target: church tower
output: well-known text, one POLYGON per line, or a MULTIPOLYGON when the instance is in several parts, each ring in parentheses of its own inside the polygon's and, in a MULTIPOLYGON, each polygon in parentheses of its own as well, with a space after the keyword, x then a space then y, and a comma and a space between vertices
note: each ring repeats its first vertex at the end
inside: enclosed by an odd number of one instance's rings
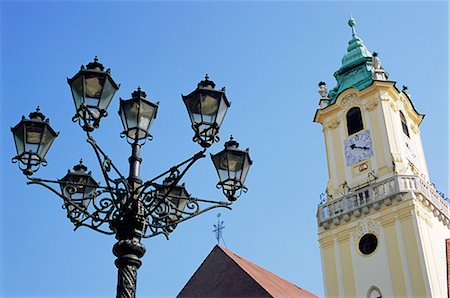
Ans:
POLYGON ((370 53, 356 32, 356 22, 352 17, 348 22, 352 31, 352 37, 348 45, 347 52, 342 59, 342 66, 334 74, 338 85, 328 91, 325 82, 319 82, 320 102, 313 121, 322 124, 328 163, 329 178, 324 195, 318 207, 318 235, 321 254, 326 297, 447 297, 447 274, 446 239, 450 238, 450 206, 437 192, 429 180, 426 162, 421 141, 419 126, 424 117, 415 108, 405 86, 401 92, 383 68, 377 53, 370 53))

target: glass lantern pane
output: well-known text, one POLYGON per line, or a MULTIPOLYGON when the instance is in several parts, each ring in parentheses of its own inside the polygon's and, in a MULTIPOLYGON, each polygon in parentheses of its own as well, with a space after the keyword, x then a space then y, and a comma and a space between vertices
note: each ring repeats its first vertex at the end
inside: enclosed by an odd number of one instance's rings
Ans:
POLYGON ((227 158, 225 161, 228 163, 224 166, 227 167, 229 172, 229 178, 232 179, 240 180, 241 175, 245 156, 241 154, 243 152, 238 152, 231 151, 227 152, 227 158))
POLYGON ((224 98, 221 95, 220 102, 220 103, 216 119, 216 123, 220 126, 219 127, 221 126, 226 114, 228 107, 224 98))
POLYGON ((34 153, 38 153, 39 147, 43 134, 44 128, 44 124, 42 123, 38 123, 28 122, 26 125, 26 136, 25 147, 25 151, 31 151, 34 153))
POLYGON ((218 109, 218 100, 212 96, 207 94, 201 97, 201 105, 203 120, 204 123, 212 124, 215 121, 218 109))
POLYGON ((105 81, 101 97, 101 100, 99 104, 99 109, 102 109, 107 110, 108 107, 114 95, 117 90, 114 88, 112 83, 111 82, 109 77, 107 77, 107 78, 105 81))
POLYGON ((97 187, 97 183, 91 178, 89 177, 86 182, 87 185, 86 185, 84 193, 84 198, 87 198, 91 196, 95 191, 97 187))
POLYGON ((172 214, 170 217, 172 221, 174 221, 178 219, 182 214, 182 212, 186 206, 188 197, 185 191, 184 187, 176 186, 175 186, 168 197, 171 203, 173 204, 173 208, 175 208, 178 210, 172 210, 171 214, 172 213, 175 213, 175 215, 172 214))
POLYGON ((83 88, 83 76, 79 76, 78 78, 71 83, 71 88, 75 106, 77 110, 79 110, 78 109, 84 101, 83 88))
POLYGON ((201 108, 199 94, 196 94, 186 99, 185 97, 185 103, 189 113, 190 118, 192 123, 199 123, 202 121, 201 112, 201 108))
POLYGON ((22 123, 21 125, 13 129, 13 134, 16 147, 17 154, 18 156, 22 154, 25 150, 25 144, 24 139, 25 131, 24 133, 25 125, 22 123))
POLYGON ((137 131, 137 127, 138 125, 137 121, 139 113, 139 105, 135 102, 131 100, 127 101, 122 102, 122 107, 126 127, 123 128, 127 131, 127 136, 130 138, 134 139, 136 135, 137 131))
POLYGON ((42 158, 44 158, 47 153, 49 149, 56 137, 50 130, 48 126, 49 125, 45 125, 45 128, 43 133, 42 140, 41 144, 37 153, 42 158))
POLYGON ((248 155, 246 155, 243 167, 242 174, 240 180, 243 185, 244 183, 246 178, 251 164, 250 165, 250 160, 248 155))
POLYGON ((141 101, 140 108, 139 119, 139 123, 140 133, 143 135, 139 137, 144 139, 147 135, 150 129, 151 124, 154 117, 155 109, 155 107, 147 103, 141 101))
POLYGON ((241 152, 234 152, 232 151, 227 153, 228 157, 227 161, 228 163, 226 166, 228 167, 229 171, 238 172, 236 171, 241 171, 243 167, 244 157, 242 154, 238 154, 241 152))
POLYGON ((228 170, 224 169, 219 169, 218 172, 220 181, 223 182, 229 179, 229 174, 228 170))
POLYGON ((102 93, 103 87, 105 83, 105 79, 104 75, 98 74, 100 75, 86 75, 85 78, 85 93, 86 97, 94 98, 99 99, 102 93))

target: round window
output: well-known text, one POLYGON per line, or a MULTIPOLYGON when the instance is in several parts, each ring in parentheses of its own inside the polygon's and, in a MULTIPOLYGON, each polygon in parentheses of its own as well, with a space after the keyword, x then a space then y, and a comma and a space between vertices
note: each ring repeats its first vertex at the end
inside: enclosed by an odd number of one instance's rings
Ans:
POLYGON ((360 239, 359 244, 359 249, 364 255, 368 255, 374 252, 377 247, 378 242, 377 237, 373 234, 366 234, 360 239))

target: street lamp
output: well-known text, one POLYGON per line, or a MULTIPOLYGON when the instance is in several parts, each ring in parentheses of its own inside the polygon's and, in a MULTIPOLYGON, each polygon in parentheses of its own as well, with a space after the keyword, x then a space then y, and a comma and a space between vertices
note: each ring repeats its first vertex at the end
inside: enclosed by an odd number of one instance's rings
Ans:
POLYGON ((92 176, 82 161, 58 181, 31 177, 41 165, 46 166, 45 156, 57 135, 39 109, 35 112, 31 113, 29 119, 23 118, 12 130, 18 154, 13 159, 29 180, 26 184, 37 184, 45 187, 61 198, 69 220, 75 225, 75 230, 81 227, 87 227, 104 234, 115 235, 117 241, 112 250, 117 259, 115 263, 118 270, 117 297, 136 297, 137 270, 141 265, 141 259, 146 250, 140 239, 163 235, 168 238, 178 224, 214 208, 224 208, 231 209, 230 205, 247 189, 244 184, 251 162, 248 152, 238 149, 238 143, 232 139, 226 143, 224 150, 212 156, 213 162, 219 175, 218 187, 222 187, 224 193, 228 201, 205 200, 191 196, 181 181, 184 175, 195 162, 204 157, 207 149, 215 142, 219 141, 218 133, 226 112, 230 104, 225 95, 225 89, 215 90, 215 84, 206 77, 193 92, 182 98, 187 108, 194 132, 194 140, 203 148, 189 158, 151 179, 144 182, 139 175, 141 162, 140 149, 151 136, 149 131, 158 109, 158 104, 146 98, 147 94, 138 87, 129 100, 120 100, 119 113, 124 129, 121 135, 131 146, 131 155, 128 159, 129 163, 129 174, 126 178, 95 140, 92 133, 99 125, 101 118, 107 116, 107 109, 120 85, 116 84, 112 78, 109 69, 105 71, 103 65, 96 59, 84 67, 72 78, 68 80, 71 90, 76 112, 72 120, 78 123, 85 133, 99 163, 105 185, 101 185, 92 176), (59 184, 57 188, 51 184, 59 184))

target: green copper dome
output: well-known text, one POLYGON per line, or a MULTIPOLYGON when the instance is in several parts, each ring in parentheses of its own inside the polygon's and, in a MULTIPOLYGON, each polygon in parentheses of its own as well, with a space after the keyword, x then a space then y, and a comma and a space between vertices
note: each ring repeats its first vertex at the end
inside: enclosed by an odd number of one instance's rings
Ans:
POLYGON ((368 87, 372 84, 373 80, 372 76, 375 70, 373 66, 372 55, 368 50, 361 39, 356 33, 356 21, 351 17, 348 23, 352 30, 352 38, 348 44, 347 52, 342 59, 342 66, 334 74, 338 85, 329 91, 328 97, 330 98, 330 104, 334 104, 338 95, 345 90, 352 87, 358 90, 362 90, 368 87))

